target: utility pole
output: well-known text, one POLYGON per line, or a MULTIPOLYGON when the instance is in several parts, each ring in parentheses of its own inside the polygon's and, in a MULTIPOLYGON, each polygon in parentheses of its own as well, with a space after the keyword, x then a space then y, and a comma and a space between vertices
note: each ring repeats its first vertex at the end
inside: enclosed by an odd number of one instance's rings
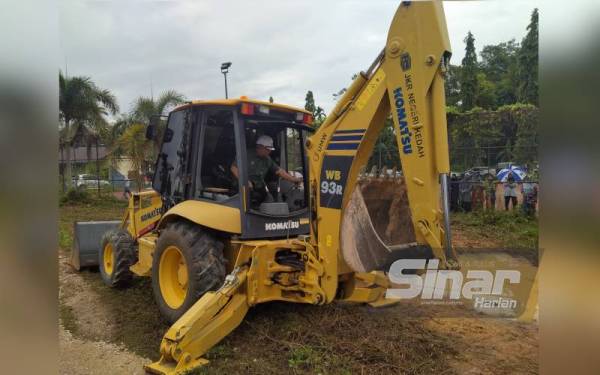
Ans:
POLYGON ((224 76, 225 86, 225 94, 226 100, 228 97, 227 76, 227 75, 229 68, 232 64, 231 62, 226 62, 221 64, 221 72, 222 72, 224 76))

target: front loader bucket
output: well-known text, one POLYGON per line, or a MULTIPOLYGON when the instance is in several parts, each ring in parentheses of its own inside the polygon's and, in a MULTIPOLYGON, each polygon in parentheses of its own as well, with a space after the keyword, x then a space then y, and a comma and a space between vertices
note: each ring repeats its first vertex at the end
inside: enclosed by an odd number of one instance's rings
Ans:
POLYGON ((118 228, 122 221, 92 221, 90 222, 75 222, 74 227, 74 244, 72 249, 70 262, 73 267, 78 270, 84 267, 96 266, 100 264, 98 262, 101 243, 103 235, 108 231, 118 228))

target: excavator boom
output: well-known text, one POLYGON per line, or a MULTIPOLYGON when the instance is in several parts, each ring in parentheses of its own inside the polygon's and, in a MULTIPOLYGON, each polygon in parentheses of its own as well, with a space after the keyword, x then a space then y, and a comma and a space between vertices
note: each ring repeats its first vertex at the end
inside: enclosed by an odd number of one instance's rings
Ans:
MULTIPOLYGON (((449 172, 448 142, 443 81, 451 51, 441 1, 402 2, 392 22, 385 47, 368 70, 358 75, 329 116, 310 140, 308 147, 311 164, 311 182, 315 191, 317 224, 312 226, 312 237, 318 238, 320 250, 331 263, 328 271, 338 274, 346 272, 368 272, 385 264, 385 247, 364 223, 365 210, 349 203, 360 173, 366 165, 386 119, 391 114, 408 195, 409 205, 416 236, 416 246, 427 249, 447 268, 455 268, 458 263, 450 245, 447 205, 447 190, 441 190, 449 172), (371 250, 365 248, 359 244, 370 244, 371 250)), ((327 298, 333 300, 338 279, 332 274, 326 281, 327 298)))

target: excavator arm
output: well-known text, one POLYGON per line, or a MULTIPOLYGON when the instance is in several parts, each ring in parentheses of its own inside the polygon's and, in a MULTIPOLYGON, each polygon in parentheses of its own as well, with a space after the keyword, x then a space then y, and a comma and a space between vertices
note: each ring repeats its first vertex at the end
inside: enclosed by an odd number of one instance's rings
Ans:
MULTIPOLYGON (((338 282, 337 275, 347 272, 368 272, 384 265, 385 259, 382 254, 389 251, 374 232, 366 234, 356 227, 361 218, 358 214, 366 211, 349 204, 360 173, 366 165, 387 117, 392 115, 402 169, 406 184, 412 222, 416 236, 416 243, 409 247, 427 248, 447 268, 457 268, 456 258, 451 246, 448 220, 447 181, 449 170, 448 142, 444 90, 444 77, 451 52, 441 1, 404 1, 398 9, 391 24, 385 48, 366 72, 360 72, 317 132, 311 137, 307 146, 309 158, 314 201, 313 210, 316 220, 311 229, 313 238, 317 238, 320 256, 328 261, 323 287, 326 291, 328 301, 334 298, 338 282)), ((368 231, 368 225, 359 227, 368 231)))

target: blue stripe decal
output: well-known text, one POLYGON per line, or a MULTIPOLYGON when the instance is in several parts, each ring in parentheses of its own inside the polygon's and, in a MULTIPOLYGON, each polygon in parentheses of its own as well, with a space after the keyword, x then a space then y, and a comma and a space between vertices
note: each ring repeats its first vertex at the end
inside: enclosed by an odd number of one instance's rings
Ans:
POLYGON ((334 134, 338 134, 355 133, 365 133, 366 129, 356 129, 352 130, 338 130, 334 132, 334 134))
POLYGON ((331 141, 361 141, 363 136, 361 135, 341 135, 339 136, 333 136, 331 139, 331 141))
POLYGON ((327 150, 356 150, 358 147, 360 143, 330 143, 327 148, 327 150))

